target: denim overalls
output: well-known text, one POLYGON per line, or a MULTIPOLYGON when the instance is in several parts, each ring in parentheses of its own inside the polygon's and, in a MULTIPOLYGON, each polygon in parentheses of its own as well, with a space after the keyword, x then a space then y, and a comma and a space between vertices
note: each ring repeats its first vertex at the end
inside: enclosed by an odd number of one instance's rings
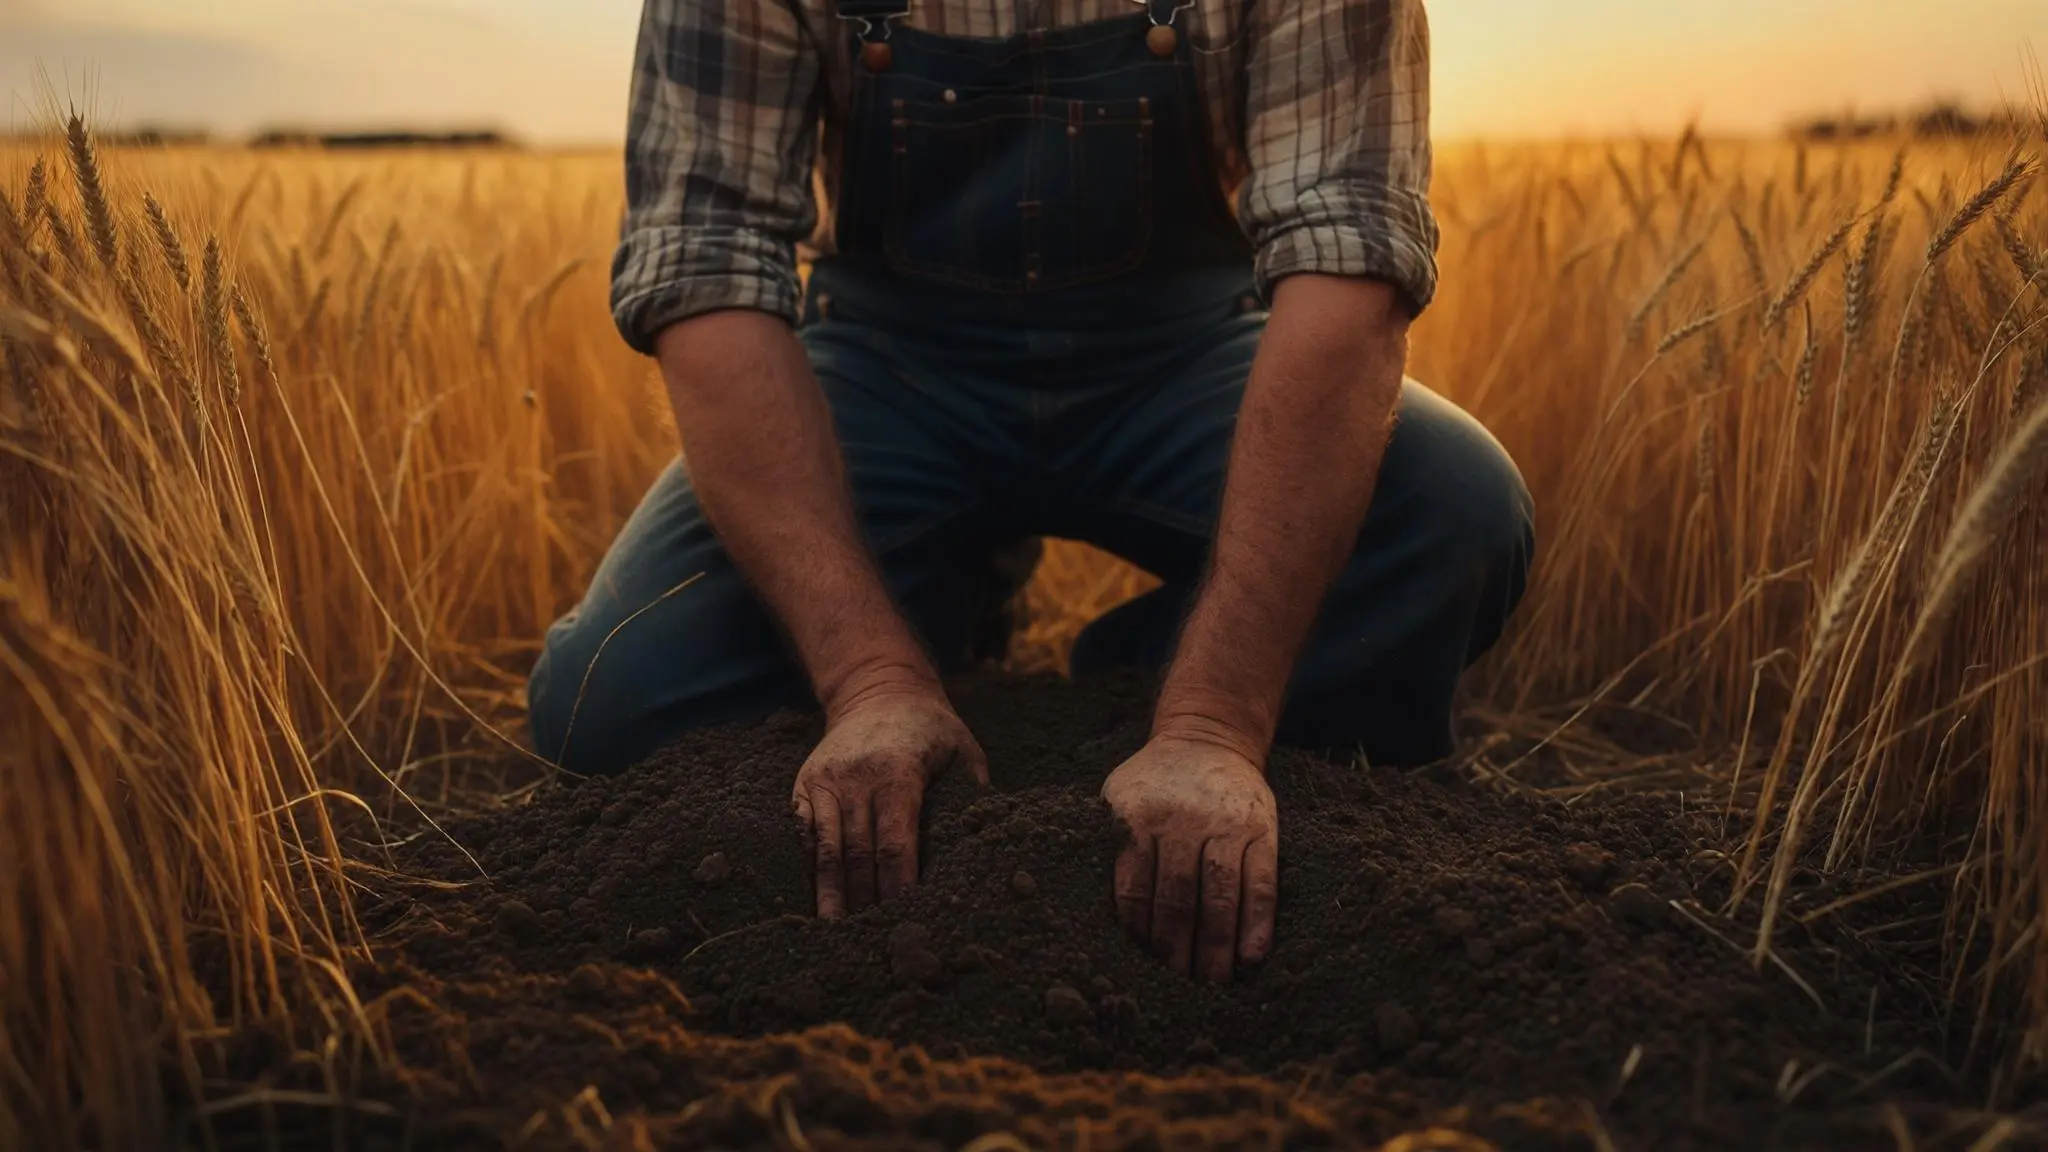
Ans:
MULTIPOLYGON (((1030 535, 1084 539, 1153 572, 1164 585, 1090 625, 1074 648, 1075 674, 1115 664, 1165 665, 1214 536, 1232 429, 1265 320, 1252 277, 1252 252, 1219 187, 1187 36, 1146 35, 1175 16, 1169 0, 1097 23, 988 40, 936 36, 895 23, 907 0, 840 0, 840 16, 860 21, 832 253, 813 269, 799 331, 835 419, 857 513, 894 597, 944 670, 966 663, 973 627, 1004 589, 990 579, 992 553, 1030 535)), ((1370 513, 1292 677, 1280 740, 1364 752, 1372 762, 1418 763, 1450 753, 1453 690, 1464 667, 1494 642, 1522 592, 1533 545, 1530 499, 1513 462, 1477 421, 1413 380, 1407 382, 1370 513)), ((533 737, 541 754, 582 772, 623 769, 687 727, 747 718, 811 698, 801 670, 773 621, 721 549, 679 460, 658 478, 605 557, 582 604, 551 627, 529 685, 533 737), (699 572, 687 591, 662 594, 699 572)))

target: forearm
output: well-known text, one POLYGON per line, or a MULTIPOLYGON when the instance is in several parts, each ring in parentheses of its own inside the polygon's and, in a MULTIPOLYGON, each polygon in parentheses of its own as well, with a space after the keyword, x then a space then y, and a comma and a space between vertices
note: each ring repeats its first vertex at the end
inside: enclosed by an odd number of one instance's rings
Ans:
POLYGON ((1160 695, 1154 733, 1222 742, 1262 763, 1274 736, 1290 674, 1330 584, 1350 557, 1371 498, 1397 405, 1405 366, 1407 317, 1393 290, 1378 281, 1307 275, 1286 278, 1276 288, 1272 314, 1253 365, 1233 440, 1213 557, 1160 695))
POLYGON ((829 408, 799 340, 784 320, 758 311, 730 310, 704 314, 667 328, 658 339, 658 353, 697 496, 728 554, 787 631, 828 716, 836 716, 866 696, 898 688, 936 688, 937 674, 891 600, 860 533, 829 408))

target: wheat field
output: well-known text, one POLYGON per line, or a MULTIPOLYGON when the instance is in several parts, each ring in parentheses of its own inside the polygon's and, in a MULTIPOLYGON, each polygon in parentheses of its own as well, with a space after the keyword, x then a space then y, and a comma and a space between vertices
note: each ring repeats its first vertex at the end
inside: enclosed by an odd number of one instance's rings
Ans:
MULTIPOLYGON (((220 1076, 238 1036, 269 1030, 336 1088, 387 1058, 378 999, 358 996, 344 973, 364 942, 351 901, 380 871, 361 829, 498 803, 545 772, 522 747, 522 681, 545 625, 578 596, 610 536, 675 447, 658 380, 612 333, 603 299, 621 186, 612 155, 98 149, 75 120, 67 133, 0 147, 0 854, 0 1147, 124 1144, 160 1121, 174 1096, 238 1103, 220 1076)), ((1444 291, 1415 331, 1411 371, 1482 417, 1520 462, 1539 508, 1539 569, 1510 637, 1470 678, 1470 710, 1485 726, 1566 743, 1589 708, 1625 706, 1681 724, 1714 757, 1716 794, 1754 830, 1729 846, 1762 961, 1794 866, 1822 866, 1859 882, 1946 885, 1951 989, 1961 1021, 2019 1008, 2031 1025, 2003 1062, 2016 1072, 2048 1060, 2048 718, 2048 509, 2048 205, 2030 136, 1821 145, 1698 139, 1443 149, 1438 164, 1444 291)), ((1057 542, 1032 588, 1015 664, 1055 668, 1078 623, 1145 586, 1142 573, 1057 542)), ((1602 788, 1661 766, 1589 756, 1579 787, 1602 788)), ((1506 787, 1517 769, 1482 743, 1468 755, 1506 787)))

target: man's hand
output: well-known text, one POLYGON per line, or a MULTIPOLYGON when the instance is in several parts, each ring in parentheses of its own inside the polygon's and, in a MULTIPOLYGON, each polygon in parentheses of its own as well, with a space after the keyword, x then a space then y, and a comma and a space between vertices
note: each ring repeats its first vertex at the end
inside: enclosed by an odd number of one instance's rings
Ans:
POLYGON ((1229 979, 1236 963, 1256 963, 1265 957, 1273 940, 1277 889, 1278 830, 1275 801, 1259 764, 1229 742, 1160 734, 1108 776, 1101 793, 1133 837, 1115 864, 1115 900, 1128 929, 1177 970, 1219 981, 1229 979))
POLYGON ((946 701, 937 674, 895 605, 861 534, 830 410, 802 343, 784 319, 745 308, 698 314, 665 329, 657 349, 698 498, 728 554, 788 633, 827 717, 827 734, 798 773, 792 800, 816 855, 817 912, 832 917, 891 895, 916 880, 918 819, 925 781, 957 760, 986 782, 984 755, 946 701))
POLYGON ((1116 899, 1130 928, 1176 968, 1214 979, 1228 978, 1235 962, 1262 960, 1271 946, 1277 897, 1277 817, 1261 768, 1277 730, 1290 674, 1328 587, 1357 544, 1402 388, 1407 317, 1392 287, 1369 279, 1297 273, 1276 285, 1272 314, 1255 357, 1233 437, 1211 563, 1161 689, 1150 744, 1109 776, 1102 794, 1134 834, 1116 869, 1116 899))
POLYGON ((864 695, 829 714, 826 734, 797 773, 792 799, 814 861, 817 911, 821 917, 834 917, 886 899, 915 883, 918 873, 919 814, 926 782, 955 764, 971 772, 979 784, 988 784, 986 759, 977 742, 938 689, 893 688, 864 695))

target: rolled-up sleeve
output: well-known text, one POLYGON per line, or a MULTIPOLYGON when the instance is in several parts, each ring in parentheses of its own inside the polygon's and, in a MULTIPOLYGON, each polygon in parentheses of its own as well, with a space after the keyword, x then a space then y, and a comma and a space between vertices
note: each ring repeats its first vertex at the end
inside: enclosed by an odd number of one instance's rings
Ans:
POLYGON ((817 223, 810 175, 817 145, 816 106, 820 56, 791 0, 645 0, 635 55, 626 146, 626 213, 612 267, 611 307, 618 330, 629 345, 650 355, 659 332, 682 319, 721 308, 751 308, 795 319, 801 294, 794 247, 817 223))
POLYGON ((1438 227, 1427 199, 1432 166, 1429 133, 1429 33, 1422 0, 1297 0, 1256 5, 1246 79, 1246 160, 1250 170, 1239 217, 1257 251, 1255 274, 1262 295, 1284 276, 1304 272, 1374 277, 1396 285, 1416 313, 1428 305, 1436 290, 1438 227))

